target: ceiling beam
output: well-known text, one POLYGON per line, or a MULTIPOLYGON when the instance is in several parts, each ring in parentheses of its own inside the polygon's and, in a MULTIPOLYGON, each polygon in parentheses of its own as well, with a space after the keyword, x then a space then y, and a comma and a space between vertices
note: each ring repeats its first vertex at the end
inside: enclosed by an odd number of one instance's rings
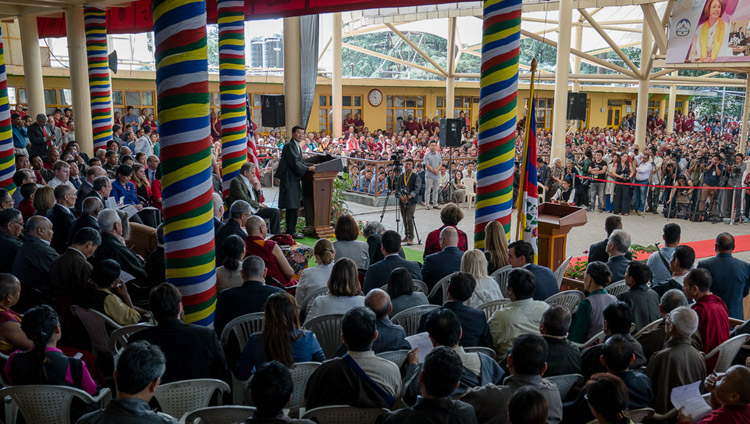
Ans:
MULTIPOLYGON (((644 20, 650 29, 653 37, 654 37, 654 42, 659 52, 665 53, 667 46, 667 39, 663 25, 653 4, 642 4, 641 8, 643 12, 644 20)), ((654 48, 653 52, 657 52, 654 48)))
POLYGON ((386 24, 387 27, 405 42, 420 55, 431 64, 446 77, 448 76, 448 71, 440 65, 428 55, 418 46, 392 24, 386 24))
POLYGON ((600 25, 585 9, 579 9, 579 12, 584 18, 599 34, 615 52, 637 76, 641 76, 640 70, 635 65, 616 43, 600 25))
POLYGON ((415 68, 430 73, 443 77, 445 76, 439 71, 411 62, 396 58, 380 53, 367 49, 352 45, 348 43, 342 43, 342 47, 365 54, 385 60, 400 64, 406 66, 415 68))
POLYGON ((319 62, 321 61, 327 50, 332 42, 332 37, 329 37, 319 56, 318 61, 319 62))

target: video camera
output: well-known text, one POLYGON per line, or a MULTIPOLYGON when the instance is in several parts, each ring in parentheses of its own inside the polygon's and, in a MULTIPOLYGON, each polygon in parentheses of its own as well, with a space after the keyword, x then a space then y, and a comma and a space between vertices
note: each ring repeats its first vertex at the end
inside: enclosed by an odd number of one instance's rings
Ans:
POLYGON ((391 155, 390 159, 393 163, 393 167, 394 175, 399 176, 402 172, 402 162, 404 159, 404 153, 403 149, 397 149, 391 155))

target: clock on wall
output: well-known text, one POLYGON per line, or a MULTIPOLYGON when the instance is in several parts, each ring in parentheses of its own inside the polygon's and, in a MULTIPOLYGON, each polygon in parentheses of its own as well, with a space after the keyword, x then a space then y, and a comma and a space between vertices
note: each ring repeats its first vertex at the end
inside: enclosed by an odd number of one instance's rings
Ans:
POLYGON ((382 92, 378 89, 373 89, 369 92, 368 96, 368 100, 371 106, 376 107, 377 107, 381 104, 383 100, 383 96, 382 92))

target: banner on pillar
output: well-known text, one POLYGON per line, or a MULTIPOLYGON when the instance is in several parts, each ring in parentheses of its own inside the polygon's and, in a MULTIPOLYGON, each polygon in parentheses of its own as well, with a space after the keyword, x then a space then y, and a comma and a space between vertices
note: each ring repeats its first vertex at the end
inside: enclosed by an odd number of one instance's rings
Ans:
POLYGON ((106 26, 106 12, 102 9, 88 7, 84 8, 84 19, 90 91, 94 153, 100 149, 106 149, 107 145, 113 138, 112 131, 113 120, 112 111, 112 98, 110 74, 108 56, 108 50, 106 26))
POLYGON ((10 107, 8 97, 6 68, 4 58, 4 47, 2 41, 2 35, 0 32, 0 188, 3 188, 11 194, 15 193, 16 187, 13 181, 13 176, 15 172, 15 154, 12 133, 10 107))
POLYGON ((484 6, 480 95, 477 185, 477 194, 475 214, 475 248, 484 248, 484 229, 487 223, 494 220, 500 221, 509 237, 513 196, 512 189, 514 169, 517 97, 518 85, 518 61, 520 49, 520 33, 522 4, 522 0, 484 0, 484 6))
MULTIPOLYGON (((245 62, 244 4, 242 0, 219 0, 217 4, 218 11, 219 43, 219 62, 220 84, 222 163, 222 173, 224 198, 228 193, 231 180, 240 174, 240 168, 247 160, 247 104, 245 62)), ((256 162, 256 171, 259 175, 256 162)))
POLYGON ((160 127, 161 158, 166 275, 167 281, 175 285, 182 293, 186 322, 207 325, 212 324, 216 301, 216 288, 212 193, 212 163, 209 112, 209 93, 205 2, 186 0, 153 0, 153 12, 155 40, 156 78, 160 127))

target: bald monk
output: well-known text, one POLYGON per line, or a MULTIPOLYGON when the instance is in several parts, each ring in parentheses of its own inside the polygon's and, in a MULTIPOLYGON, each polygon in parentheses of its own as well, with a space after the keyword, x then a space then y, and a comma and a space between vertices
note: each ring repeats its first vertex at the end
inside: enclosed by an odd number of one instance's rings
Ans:
MULTIPOLYGON (((705 388, 711 392, 710 401, 713 411, 704 417, 698 424, 750 424, 750 378, 750 368, 740 365, 735 365, 725 373, 713 373, 704 380, 705 388)), ((683 415, 684 406, 680 411, 678 418, 679 424, 692 422, 692 415, 683 415)))

